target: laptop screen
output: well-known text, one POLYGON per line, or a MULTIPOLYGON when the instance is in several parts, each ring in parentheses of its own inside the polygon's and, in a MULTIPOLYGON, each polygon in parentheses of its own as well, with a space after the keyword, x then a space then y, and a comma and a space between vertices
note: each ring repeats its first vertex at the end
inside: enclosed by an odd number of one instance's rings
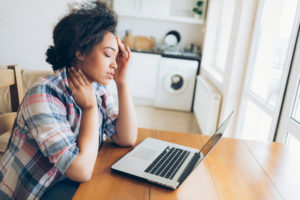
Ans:
POLYGON ((222 136, 222 134, 214 134, 209 140, 203 147, 201 150, 202 153, 205 157, 215 145, 219 140, 222 136))
POLYGON ((214 134, 202 148, 201 151, 204 156, 205 157, 210 151, 218 142, 222 136, 231 118, 233 114, 233 111, 227 118, 219 127, 214 134))

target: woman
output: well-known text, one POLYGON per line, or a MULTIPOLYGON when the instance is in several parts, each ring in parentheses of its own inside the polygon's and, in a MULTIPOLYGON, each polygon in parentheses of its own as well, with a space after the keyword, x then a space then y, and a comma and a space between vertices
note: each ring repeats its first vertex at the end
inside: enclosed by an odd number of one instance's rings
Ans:
POLYGON ((128 146, 135 144, 137 133, 136 118, 134 108, 129 92, 126 76, 130 55, 129 47, 124 48, 120 40, 114 36, 117 21, 114 13, 102 3, 92 2, 72 9, 70 14, 63 18, 56 26, 53 33, 54 45, 47 50, 47 57, 46 61, 52 65, 54 71, 61 71, 58 75, 45 78, 28 90, 19 109, 7 150, 1 162, 0 169, 0 199, 60 199, 71 199, 79 184, 90 179, 98 152, 100 147, 107 134, 117 145, 128 146), (119 106, 118 113, 111 96, 105 87, 114 78, 118 91, 119 106))

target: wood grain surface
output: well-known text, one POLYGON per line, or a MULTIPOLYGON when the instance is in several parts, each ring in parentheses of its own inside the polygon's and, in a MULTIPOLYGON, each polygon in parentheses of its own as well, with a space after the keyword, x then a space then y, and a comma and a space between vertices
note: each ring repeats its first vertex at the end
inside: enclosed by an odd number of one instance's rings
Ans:
MULTIPOLYGON (((109 167, 134 147, 124 148, 116 146, 111 141, 104 144, 98 156, 93 174, 91 180, 81 184, 73 199, 136 200, 152 200, 185 199, 189 200, 198 199, 224 199, 228 200, 239 199, 247 200, 258 199, 297 199, 300 195, 299 191, 300 185, 299 161, 295 161, 295 154, 291 154, 285 146, 276 143, 268 144, 257 142, 240 140, 228 138, 222 138, 218 145, 212 151, 196 168, 177 190, 173 190, 167 189, 142 181, 129 177, 112 173, 109 167)), ((139 129, 138 144, 146 138, 151 137, 195 148, 200 149, 209 137, 197 134, 182 133, 147 129, 139 129)))

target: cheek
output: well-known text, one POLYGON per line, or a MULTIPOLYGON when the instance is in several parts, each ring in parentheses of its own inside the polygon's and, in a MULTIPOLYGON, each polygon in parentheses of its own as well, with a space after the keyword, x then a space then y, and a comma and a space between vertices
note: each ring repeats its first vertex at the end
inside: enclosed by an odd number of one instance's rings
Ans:
POLYGON ((95 68, 99 68, 104 69, 108 67, 109 67, 110 63, 110 58, 107 57, 103 55, 99 55, 95 57, 94 57, 93 61, 95 66, 97 67, 95 68))
POLYGON ((111 64, 111 60, 106 58, 107 59, 105 59, 101 61, 100 61, 99 65, 101 65, 103 69, 105 68, 109 68, 110 64, 111 64))
POLYGON ((87 67, 90 72, 94 73, 98 73, 102 71, 105 71, 106 68, 109 67, 110 63, 110 60, 106 58, 101 56, 96 56, 98 57, 94 56, 96 57, 91 58, 87 64, 87 67))
POLYGON ((109 59, 96 59, 88 65, 86 69, 86 73, 89 77, 90 80, 95 81, 102 84, 107 84, 102 81, 106 80, 106 72, 107 72, 109 67, 110 61, 109 59))

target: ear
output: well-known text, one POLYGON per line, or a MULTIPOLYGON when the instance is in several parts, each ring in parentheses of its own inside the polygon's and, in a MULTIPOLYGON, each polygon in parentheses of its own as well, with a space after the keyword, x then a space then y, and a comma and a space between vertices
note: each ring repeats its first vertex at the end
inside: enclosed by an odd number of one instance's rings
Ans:
POLYGON ((84 56, 80 51, 76 51, 75 55, 78 60, 83 61, 84 60, 84 56))

